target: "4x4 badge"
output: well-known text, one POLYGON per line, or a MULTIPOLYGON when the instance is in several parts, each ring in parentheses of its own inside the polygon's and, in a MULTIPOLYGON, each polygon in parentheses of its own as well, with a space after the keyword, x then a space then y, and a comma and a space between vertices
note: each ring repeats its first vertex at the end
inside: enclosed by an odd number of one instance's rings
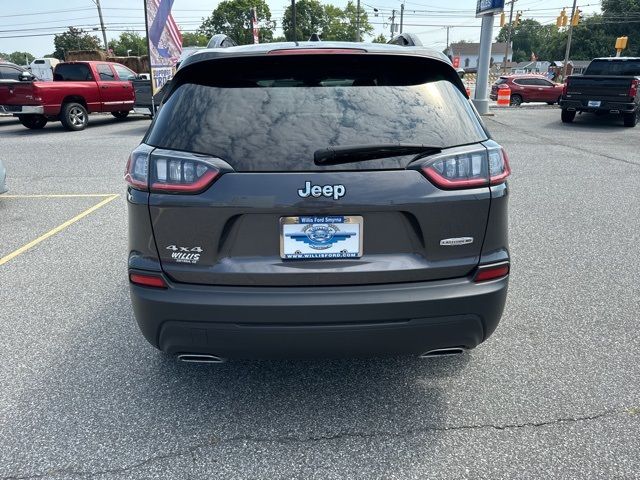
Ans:
POLYGON ((321 196, 328 197, 333 197, 334 200, 337 200, 346 194, 346 190, 345 186, 341 184, 333 185, 326 185, 322 186, 318 185, 312 185, 310 181, 306 181, 304 189, 298 189, 297 192, 300 197, 305 198, 311 196, 317 198, 321 196))

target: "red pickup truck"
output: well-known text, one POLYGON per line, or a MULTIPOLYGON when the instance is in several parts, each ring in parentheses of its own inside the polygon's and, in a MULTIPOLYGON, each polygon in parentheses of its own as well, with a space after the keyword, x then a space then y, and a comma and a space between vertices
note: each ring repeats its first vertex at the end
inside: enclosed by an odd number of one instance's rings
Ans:
POLYGON ((116 63, 95 61, 79 61, 58 64, 53 71, 54 82, 31 81, 12 83, 0 83, 0 113, 10 113, 17 117, 24 126, 31 129, 42 129, 48 121, 59 120, 68 130, 82 130, 87 126, 89 113, 98 112, 109 112, 118 119, 124 119, 133 108, 135 95, 131 80, 138 76, 125 66, 116 63))

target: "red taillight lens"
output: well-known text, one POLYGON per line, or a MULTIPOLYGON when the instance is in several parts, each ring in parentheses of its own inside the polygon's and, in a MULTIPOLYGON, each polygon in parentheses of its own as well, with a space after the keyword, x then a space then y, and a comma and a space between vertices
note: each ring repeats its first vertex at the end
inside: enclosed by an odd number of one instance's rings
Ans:
POLYGON ((507 177, 510 175, 511 171, 507 154, 503 148, 488 149, 489 171, 490 185, 497 185, 506 181, 507 177))
POLYGON ((637 97, 640 80, 636 79, 633 79, 631 85, 629 92, 629 96, 633 98, 637 97))
POLYGON ((171 193, 196 193, 205 189, 219 176, 220 171, 210 163, 212 158, 193 155, 182 152, 156 151, 151 155, 150 172, 150 190, 171 193))
POLYGON ((568 80, 563 84, 562 95, 565 96, 567 95, 568 87, 568 80))
POLYGON ((152 149, 146 145, 142 144, 131 153, 127 163, 125 175, 125 181, 132 187, 136 189, 145 191, 148 190, 148 166, 150 153, 152 149))
POLYGON ((216 160, 212 157, 181 152, 157 149, 144 145, 133 151, 129 159, 125 179, 132 187, 141 190, 148 190, 165 193, 197 193, 209 187, 220 175, 220 171, 214 164, 216 160))
POLYGON ((481 148, 482 149, 461 153, 440 155, 434 158, 430 158, 426 164, 421 167, 422 171, 427 178, 438 187, 442 189, 457 189, 474 188, 498 184, 504 182, 510 173, 507 157, 502 148, 498 147, 481 148))
POLYGON ((167 288, 167 285, 163 278, 159 275, 144 274, 134 273, 130 273, 129 278, 131 283, 142 286, 157 288, 167 288))
POLYGON ((482 282, 497 279, 505 276, 509 274, 510 268, 509 263, 501 263, 499 264, 482 266, 478 268, 475 275, 473 279, 474 282, 482 282))

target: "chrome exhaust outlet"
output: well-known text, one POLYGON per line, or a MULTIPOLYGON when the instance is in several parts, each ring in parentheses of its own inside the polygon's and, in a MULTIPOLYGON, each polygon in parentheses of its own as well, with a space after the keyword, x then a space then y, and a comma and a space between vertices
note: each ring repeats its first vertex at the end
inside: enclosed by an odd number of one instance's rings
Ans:
POLYGON ((182 354, 177 354, 177 360, 187 363, 225 363, 226 359, 214 355, 204 354, 197 354, 186 353, 182 354))
POLYGON ((419 358, 429 358, 446 356, 450 356, 459 355, 465 352, 468 349, 461 347, 452 347, 448 348, 444 348, 431 350, 420 355, 419 358))

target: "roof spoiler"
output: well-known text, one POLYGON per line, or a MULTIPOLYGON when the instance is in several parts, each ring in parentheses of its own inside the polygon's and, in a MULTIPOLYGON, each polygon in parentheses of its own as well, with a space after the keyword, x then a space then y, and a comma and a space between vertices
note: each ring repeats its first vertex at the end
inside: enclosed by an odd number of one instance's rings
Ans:
POLYGON ((393 44, 403 46, 423 46, 423 44, 419 38, 414 34, 405 32, 395 36, 390 39, 386 44, 393 44))

